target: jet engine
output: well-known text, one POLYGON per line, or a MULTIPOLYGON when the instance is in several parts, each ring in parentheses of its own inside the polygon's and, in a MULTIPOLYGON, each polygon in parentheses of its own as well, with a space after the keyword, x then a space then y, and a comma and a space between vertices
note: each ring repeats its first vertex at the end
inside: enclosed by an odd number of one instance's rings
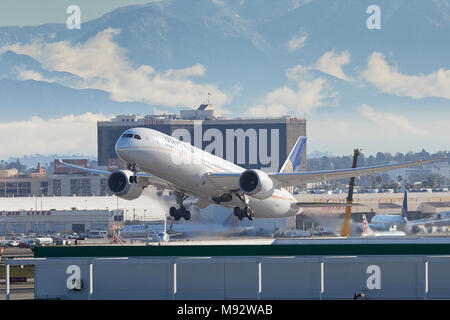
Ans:
POLYGON ((143 188, 134 178, 133 172, 128 170, 120 170, 112 173, 109 177, 107 182, 109 190, 115 195, 121 198, 128 200, 133 200, 138 198, 143 192, 143 188))
POLYGON ((270 197, 273 193, 274 189, 274 185, 272 179, 264 172, 260 170, 252 169, 248 169, 243 172, 239 178, 239 186, 242 192, 247 195, 260 199, 266 199, 270 197))

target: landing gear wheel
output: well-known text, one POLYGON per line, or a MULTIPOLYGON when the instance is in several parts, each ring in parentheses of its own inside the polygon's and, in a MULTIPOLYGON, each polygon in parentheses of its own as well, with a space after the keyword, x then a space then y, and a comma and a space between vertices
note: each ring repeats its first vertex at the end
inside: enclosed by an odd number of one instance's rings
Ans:
POLYGON ((245 215, 243 210, 238 207, 235 207, 234 210, 234 214, 240 221, 243 220, 243 219, 245 215))
POLYGON ((191 219, 191 214, 183 205, 183 201, 189 198, 182 193, 180 192, 175 192, 176 202, 179 207, 179 209, 172 207, 170 212, 171 216, 173 212, 173 218, 174 216, 175 220, 179 220, 180 218, 184 218, 186 221, 191 219))
POLYGON ((171 207, 169 211, 170 216, 171 216, 177 221, 183 218, 187 221, 188 220, 190 220, 191 216, 191 215, 190 211, 186 210, 187 209, 183 206, 178 209, 174 208, 176 207, 171 207))
POLYGON ((246 216, 251 222, 254 219, 255 215, 253 210, 252 210, 247 206, 245 206, 244 209, 240 209, 239 207, 235 207, 234 210, 234 214, 239 220, 243 220, 246 216))

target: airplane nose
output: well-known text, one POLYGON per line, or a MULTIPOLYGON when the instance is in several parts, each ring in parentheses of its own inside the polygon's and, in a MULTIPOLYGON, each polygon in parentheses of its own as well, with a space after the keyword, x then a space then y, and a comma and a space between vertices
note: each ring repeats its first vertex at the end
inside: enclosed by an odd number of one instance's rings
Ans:
POLYGON ((115 148, 116 153, 118 157, 125 161, 126 161, 126 157, 128 153, 127 148, 129 146, 127 142, 124 138, 120 138, 116 143, 115 148))

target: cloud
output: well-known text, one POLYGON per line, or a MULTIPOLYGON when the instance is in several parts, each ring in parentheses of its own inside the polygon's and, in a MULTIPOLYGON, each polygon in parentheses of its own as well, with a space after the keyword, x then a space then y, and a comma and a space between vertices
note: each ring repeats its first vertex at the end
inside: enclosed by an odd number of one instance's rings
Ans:
POLYGON ((32 154, 75 154, 96 155, 97 151, 97 121, 106 121, 112 117, 101 114, 94 114, 89 112, 81 115, 71 115, 45 120, 39 117, 33 117, 29 120, 0 123, 0 134, 1 138, 0 158, 6 159, 12 156, 17 157, 32 154))
POLYGON ((22 68, 17 68, 16 70, 18 71, 17 78, 19 80, 33 80, 37 81, 56 82, 51 79, 48 79, 44 77, 41 73, 31 70, 29 70, 22 68))
MULTIPOLYGON (((215 84, 194 82, 191 78, 204 76, 206 72, 205 66, 199 64, 183 69, 172 69, 161 72, 157 72, 152 66, 144 65, 135 68, 126 57, 126 50, 118 46, 113 40, 114 36, 120 33, 120 30, 108 28, 84 43, 72 45, 69 41, 63 41, 51 43, 35 43, 26 45, 14 44, 0 48, 0 53, 11 50, 17 53, 29 55, 41 63, 46 70, 68 72, 81 77, 85 81, 74 83, 70 86, 77 89, 99 89, 111 93, 110 99, 117 101, 136 101, 156 105, 171 107, 185 106, 190 107, 197 106, 206 96, 208 92, 213 94, 214 102, 219 113, 223 105, 230 100, 229 96, 220 90, 215 84)), ((39 74, 28 72, 22 72, 21 77, 25 79, 39 79, 39 74)))
POLYGON ((392 133, 399 133, 411 135, 423 135, 427 132, 417 125, 411 123, 406 117, 398 115, 391 113, 380 112, 376 111, 371 107, 365 104, 363 104, 358 110, 361 116, 362 116, 378 126, 379 129, 386 130, 392 133))
POLYGON ((286 69, 285 74, 287 78, 293 85, 280 87, 268 93, 262 101, 248 109, 247 114, 251 116, 261 115, 261 113, 279 116, 288 115, 304 116, 312 114, 315 109, 328 105, 336 105, 337 102, 338 92, 333 90, 328 80, 323 77, 317 77, 313 71, 317 70, 343 80, 350 81, 351 79, 346 76, 341 67, 350 62, 350 54, 347 50, 340 53, 338 53, 333 50, 324 53, 315 64, 307 66, 300 64, 290 68, 286 69))
POLYGON ((308 37, 305 33, 304 35, 300 36, 294 35, 289 41, 287 45, 289 51, 294 51, 304 47, 306 41, 308 37))
POLYGON ((248 109, 247 114, 253 116, 257 116, 263 114, 268 114, 272 116, 295 115, 302 115, 311 114, 317 108, 324 106, 330 98, 336 98, 337 92, 332 92, 331 88, 325 79, 320 77, 311 79, 307 68, 301 65, 299 65, 286 70, 286 75, 289 80, 294 83, 294 88, 284 86, 276 89, 268 93, 265 97, 262 102, 248 109))
POLYGON ((450 70, 438 69, 440 70, 428 74, 410 75, 406 75, 399 72, 396 67, 391 67, 385 60, 384 56, 378 52, 374 52, 368 59, 368 68, 362 74, 366 81, 372 84, 382 92, 392 94, 399 96, 407 96, 416 99, 420 99, 428 97, 438 97, 450 99, 450 70))
POLYGON ((365 155, 374 155, 378 152, 389 152, 393 154, 397 152, 405 153, 409 151, 420 152, 423 148, 429 152, 435 152, 448 149, 448 140, 447 133, 450 122, 449 118, 432 115, 427 118, 407 118, 395 114, 377 111, 371 107, 363 105, 352 114, 334 114, 330 116, 324 113, 314 114, 307 119, 308 125, 308 150, 319 150, 338 155, 351 155, 354 148, 362 148, 365 155))
POLYGON ((251 107, 247 109, 247 115, 254 117, 280 116, 287 115, 290 113, 290 110, 285 106, 279 103, 273 104, 266 104, 262 103, 251 107))
POLYGON ((322 55, 313 67, 315 69, 343 80, 349 80, 342 69, 342 66, 348 64, 350 61, 350 53, 346 50, 339 54, 333 50, 327 52, 322 55))
POLYGON ((225 2, 224 4, 223 0, 212 0, 212 4, 213 3, 216 5, 221 7, 225 7, 225 2))

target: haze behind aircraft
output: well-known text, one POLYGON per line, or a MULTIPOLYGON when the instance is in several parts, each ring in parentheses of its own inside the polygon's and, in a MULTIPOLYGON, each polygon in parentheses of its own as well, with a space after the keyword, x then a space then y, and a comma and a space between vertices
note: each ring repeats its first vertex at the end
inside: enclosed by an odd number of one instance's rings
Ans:
POLYGON ((250 220, 257 218, 277 218, 297 215, 302 212, 302 208, 348 206, 344 203, 299 202, 293 195, 293 186, 299 186, 308 183, 367 175, 437 161, 442 159, 412 161, 403 163, 368 167, 298 173, 306 143, 306 137, 300 136, 279 172, 268 173, 255 169, 247 169, 156 130, 145 128, 133 128, 125 131, 118 140, 115 146, 116 155, 127 163, 128 170, 119 170, 112 172, 76 166, 59 161, 64 165, 87 172, 108 176, 108 189, 115 195, 124 199, 131 200, 138 198, 142 193, 144 188, 150 185, 175 191, 178 206, 170 208, 170 215, 176 220, 183 218, 189 221, 191 214, 182 203, 189 195, 198 199, 195 205, 200 208, 205 208, 212 203, 233 209, 234 215, 241 220, 246 217, 250 220))
POLYGON ((394 227, 394 228, 405 231, 406 233, 410 233, 415 230, 419 226, 441 224, 445 223, 450 224, 450 216, 448 212, 437 213, 435 217, 425 219, 409 220, 407 216, 408 212, 407 199, 407 191, 405 191, 403 201, 402 212, 400 215, 392 214, 378 214, 374 216, 371 220, 370 225, 373 229, 380 230, 388 230, 394 227))

